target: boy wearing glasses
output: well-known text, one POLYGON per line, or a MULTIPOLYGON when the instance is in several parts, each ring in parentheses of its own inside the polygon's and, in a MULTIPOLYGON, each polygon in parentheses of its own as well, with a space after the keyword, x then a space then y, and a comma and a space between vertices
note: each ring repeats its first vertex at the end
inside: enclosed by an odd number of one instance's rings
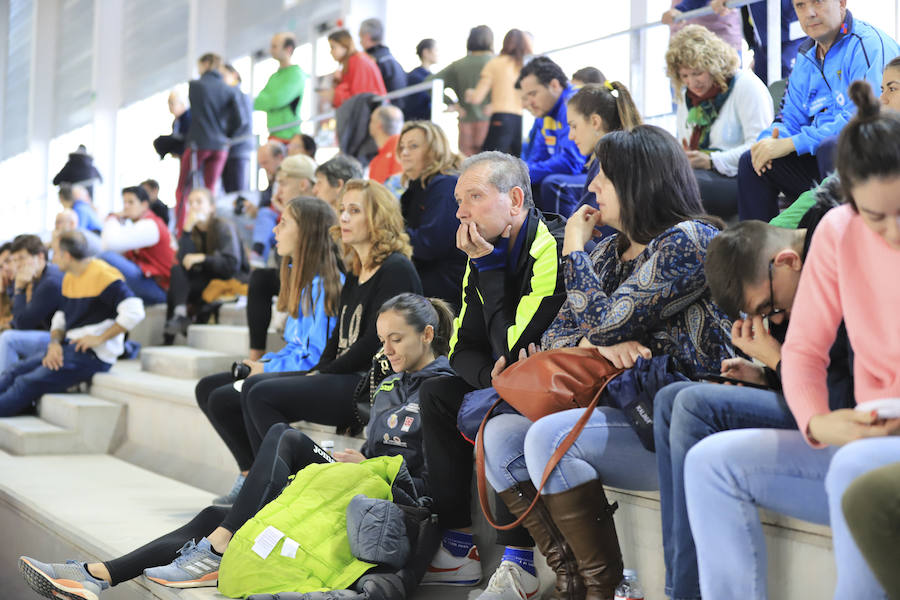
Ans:
MULTIPOLYGON (((797 229, 784 229, 759 221, 745 221, 717 235, 708 246, 705 269, 713 300, 733 320, 732 345, 757 362, 737 357, 723 361, 720 375, 771 388, 759 389, 744 386, 686 382, 669 385, 656 394, 654 406, 654 432, 660 489, 667 595, 674 598, 701 597, 695 547, 687 515, 683 478, 685 455, 701 439, 721 431, 750 428, 795 429, 796 424, 781 392, 780 362, 781 350, 791 313, 795 308, 793 302, 804 260, 816 226, 824 214, 838 203, 839 183, 824 184, 817 191, 817 202, 802 218, 797 229)), ((831 351, 831 362, 828 369, 828 385, 832 408, 842 408, 853 402, 852 351, 842 324, 831 351)))

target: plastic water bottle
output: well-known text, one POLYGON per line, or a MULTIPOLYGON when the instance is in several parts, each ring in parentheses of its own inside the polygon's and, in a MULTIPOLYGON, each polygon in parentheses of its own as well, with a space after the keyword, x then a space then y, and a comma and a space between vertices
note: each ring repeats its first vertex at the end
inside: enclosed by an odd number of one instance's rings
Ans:
POLYGON ((640 584, 637 579, 637 574, 635 570, 625 569, 623 572, 623 580, 616 589, 614 598, 617 600, 644 600, 644 594, 640 584))

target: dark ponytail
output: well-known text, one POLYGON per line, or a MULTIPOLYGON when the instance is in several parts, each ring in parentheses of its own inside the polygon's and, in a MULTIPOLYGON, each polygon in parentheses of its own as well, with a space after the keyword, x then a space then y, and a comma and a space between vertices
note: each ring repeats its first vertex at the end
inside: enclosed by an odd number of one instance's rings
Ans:
POLYGON ((836 157, 836 164, 845 196, 856 210, 856 206, 852 194, 852 188, 872 178, 884 178, 900 176, 900 115, 891 111, 882 111, 880 102, 875 96, 869 82, 862 80, 852 82, 848 92, 850 99, 857 108, 857 113, 842 130, 837 146, 836 157))
POLYGON ((402 293, 388 300, 382 305, 378 312, 378 316, 390 310, 399 313, 417 332, 421 332, 429 325, 434 329, 434 337, 430 346, 437 357, 449 354, 449 344, 453 329, 454 313, 446 302, 437 298, 426 298, 420 295, 412 293, 402 293))
POLYGON ((620 82, 616 81, 612 82, 607 81, 602 83, 584 85, 568 100, 568 104, 587 119, 593 114, 600 116, 607 133, 612 131, 623 130, 629 131, 642 123, 639 112, 626 86, 620 82))

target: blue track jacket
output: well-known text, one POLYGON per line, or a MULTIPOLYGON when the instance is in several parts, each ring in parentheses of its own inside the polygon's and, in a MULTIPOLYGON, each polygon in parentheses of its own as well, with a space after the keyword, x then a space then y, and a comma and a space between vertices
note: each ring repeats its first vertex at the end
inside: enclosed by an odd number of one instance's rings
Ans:
POLYGON ((758 139, 771 136, 773 127, 778 126, 780 137, 791 136, 798 155, 814 154, 822 140, 838 135, 856 110, 848 95, 849 85, 856 80, 867 79, 875 91, 880 89, 883 69, 889 61, 900 53, 899 45, 882 31, 864 21, 855 21, 848 10, 844 22, 834 43, 825 55, 824 62, 820 62, 816 55, 816 43, 810 38, 801 45, 782 102, 780 112, 772 126, 761 133, 758 139))
POLYGON ((554 106, 545 116, 536 119, 528 136, 527 149, 523 158, 528 165, 532 184, 538 184, 549 174, 580 174, 587 159, 581 155, 573 141, 568 139, 569 127, 567 121, 567 101, 577 91, 568 84, 554 106))

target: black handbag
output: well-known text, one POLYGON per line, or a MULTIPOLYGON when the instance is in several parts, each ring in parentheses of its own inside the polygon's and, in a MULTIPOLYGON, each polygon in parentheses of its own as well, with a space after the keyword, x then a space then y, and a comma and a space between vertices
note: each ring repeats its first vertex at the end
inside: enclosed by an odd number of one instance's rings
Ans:
POLYGON ((350 435, 356 435, 363 430, 370 418, 372 405, 376 391, 383 380, 394 372, 389 361, 381 348, 373 358, 372 365, 367 373, 359 382, 354 392, 355 422, 350 428, 350 435))

